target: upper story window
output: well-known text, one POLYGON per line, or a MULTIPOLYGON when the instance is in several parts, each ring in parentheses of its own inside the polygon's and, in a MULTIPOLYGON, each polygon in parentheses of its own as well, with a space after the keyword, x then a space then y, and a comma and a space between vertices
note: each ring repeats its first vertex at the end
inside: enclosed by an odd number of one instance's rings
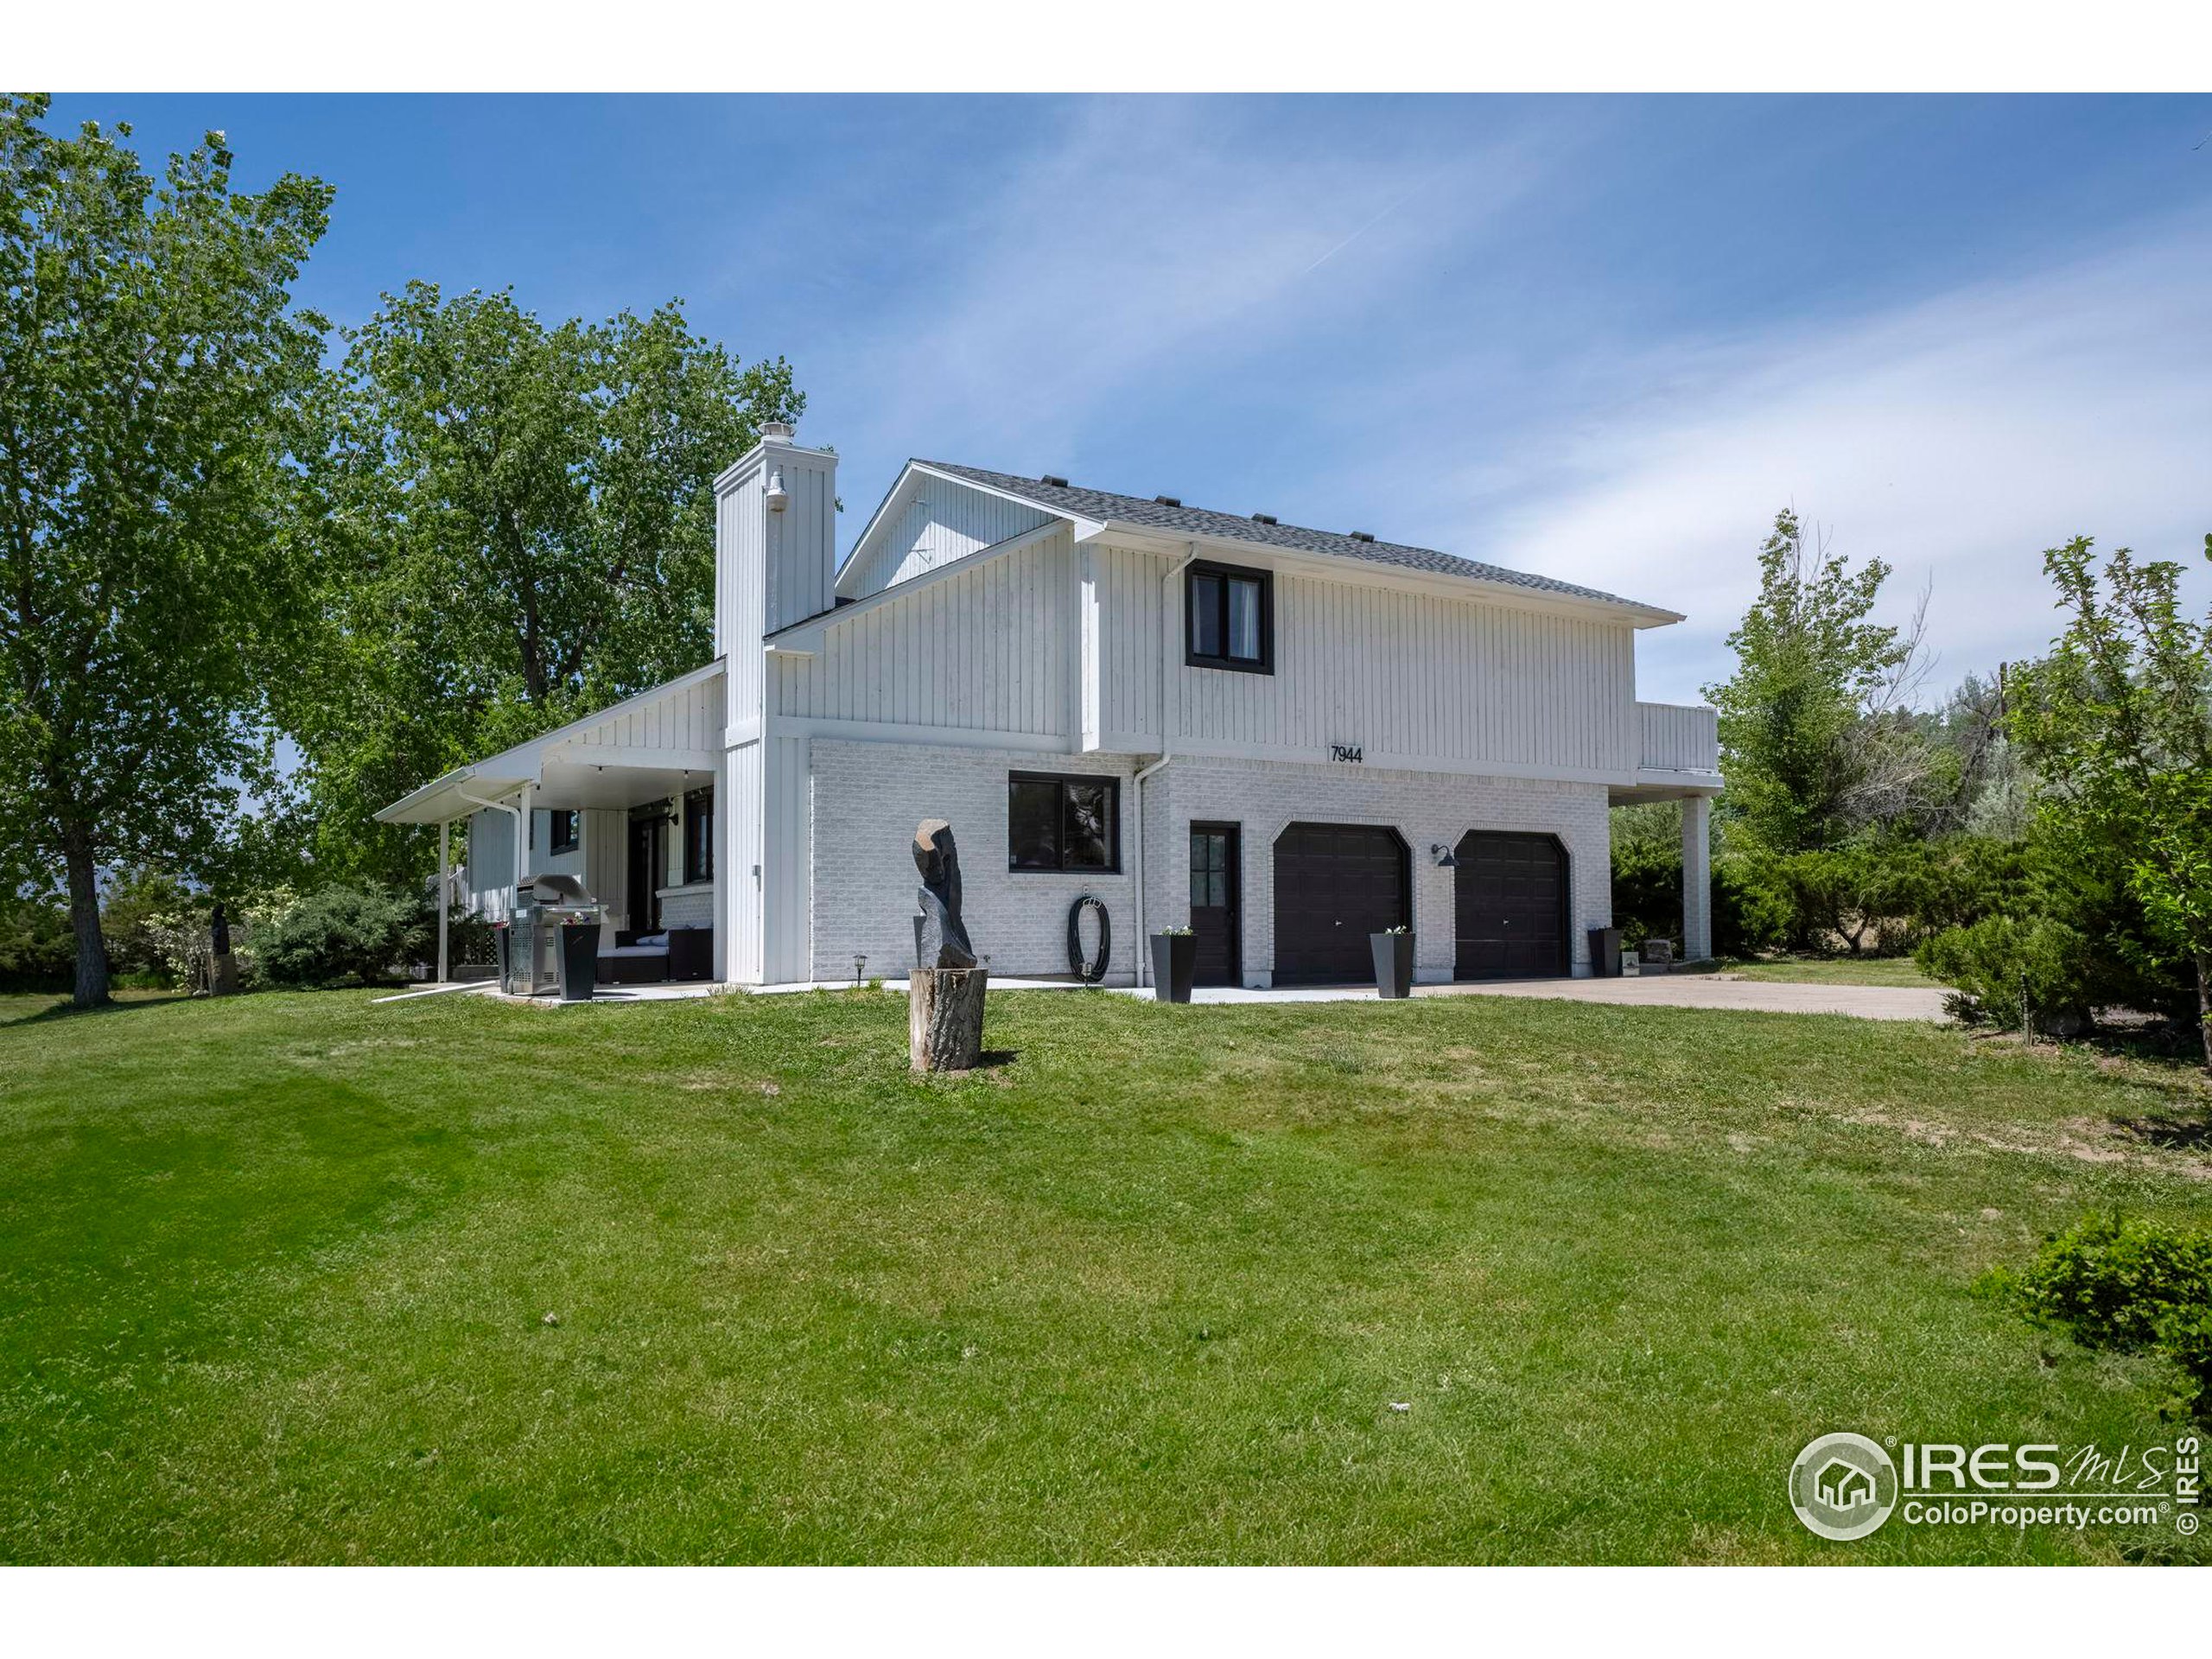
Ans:
POLYGON ((710 880, 713 876, 714 789, 710 786, 686 793, 683 802, 683 880, 686 885, 710 880))
POLYGON ((1273 636, 1272 576, 1271 572, 1195 562, 1185 572, 1186 665, 1263 673, 1273 672, 1273 636))
POLYGON ((1112 872, 1118 870, 1118 780, 1111 778, 1018 773, 1010 774, 1009 818, 1009 868, 1015 870, 1112 872))
POLYGON ((580 846, 580 810, 552 810, 547 813, 549 823, 549 851, 553 856, 574 851, 580 846))

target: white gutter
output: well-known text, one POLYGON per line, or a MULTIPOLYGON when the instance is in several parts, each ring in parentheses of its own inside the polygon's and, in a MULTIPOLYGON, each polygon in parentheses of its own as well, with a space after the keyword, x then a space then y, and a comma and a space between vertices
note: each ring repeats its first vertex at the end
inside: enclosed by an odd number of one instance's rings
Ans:
MULTIPOLYGON (((1149 964, 1149 944, 1145 931, 1145 885, 1143 785, 1147 779, 1166 766, 1173 757, 1168 681, 1172 665, 1173 639, 1163 638, 1160 683, 1160 711, 1162 746, 1160 760, 1135 772, 1134 779, 1135 817, 1134 830, 1137 967, 1136 984, 1141 988, 1147 983, 1149 964)), ((1171 612, 1168 584, 1199 556, 1196 543, 1188 543, 1189 551, 1162 576, 1162 610, 1164 635, 1171 612)), ((1179 619, 1179 605, 1173 612, 1179 619)))

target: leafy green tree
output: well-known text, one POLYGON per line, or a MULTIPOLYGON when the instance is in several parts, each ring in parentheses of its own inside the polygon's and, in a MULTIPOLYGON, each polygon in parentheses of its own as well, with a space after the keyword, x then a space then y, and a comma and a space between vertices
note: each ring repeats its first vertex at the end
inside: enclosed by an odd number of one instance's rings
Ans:
POLYGON ((324 323, 291 303, 289 288, 327 224, 330 187, 289 173, 257 194, 232 188, 232 156, 216 132, 153 178, 121 140, 87 123, 73 137, 47 131, 45 98, 0 99, 0 882, 12 887, 62 872, 76 940, 75 1000, 82 1006, 106 1001, 109 974, 99 918, 99 870, 111 863, 152 859, 189 872, 212 861, 248 790, 268 779, 271 743, 260 715, 261 690, 291 639, 301 595, 281 528, 295 422, 318 369, 324 323))
POLYGON ((689 330, 678 302, 594 324, 574 319, 548 327, 506 292, 447 296, 416 282, 356 331, 320 411, 326 435, 311 474, 320 506, 323 646, 279 698, 284 726, 300 745, 318 872, 398 880, 420 873, 420 833, 374 825, 375 809, 442 771, 698 665, 712 652, 714 477, 753 444, 759 422, 795 418, 804 404, 782 359, 748 365, 689 330))
POLYGON ((1726 816, 1763 849, 1777 855, 1832 848, 1907 792, 1925 760, 1910 725, 1891 717, 1913 670, 1917 633, 1867 621, 1890 568, 1877 559, 1853 571, 1842 556, 1808 541, 1794 512, 1783 511, 1759 552, 1760 592, 1728 642, 1739 659, 1736 675, 1704 693, 1718 709, 1726 816))
POLYGON ((2183 613, 2178 589, 2182 568, 2171 561, 2137 562, 2127 549, 2116 550, 2098 570, 2088 537, 2046 551, 2044 562, 2070 620, 2050 654, 2027 671, 2009 716, 2010 727, 2042 781, 2041 826, 2084 868, 2116 872, 2143 909, 2154 954, 2193 971, 2205 1065, 2212 1070, 2212 613, 2200 622, 2183 613))

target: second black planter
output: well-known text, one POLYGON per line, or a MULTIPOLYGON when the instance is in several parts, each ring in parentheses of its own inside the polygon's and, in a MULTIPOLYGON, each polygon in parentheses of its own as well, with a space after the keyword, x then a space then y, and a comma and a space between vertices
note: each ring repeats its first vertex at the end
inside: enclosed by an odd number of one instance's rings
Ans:
POLYGON ((1149 938, 1156 1001, 1185 1003, 1190 1002, 1195 961, 1196 939, 1193 934, 1157 933, 1149 938))
POLYGON ((1382 932, 1370 934, 1378 996, 1388 1000, 1408 997, 1412 982, 1414 943, 1414 934, 1409 932, 1382 932))

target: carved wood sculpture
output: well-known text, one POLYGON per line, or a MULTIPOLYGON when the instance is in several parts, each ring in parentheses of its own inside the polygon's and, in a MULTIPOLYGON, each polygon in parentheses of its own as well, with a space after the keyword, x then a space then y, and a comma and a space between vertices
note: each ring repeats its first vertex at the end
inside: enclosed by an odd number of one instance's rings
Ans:
POLYGON ((910 981, 910 1062, 915 1070, 959 1071, 973 1068, 980 1057, 987 972, 978 966, 961 916, 961 883, 957 849, 950 823, 941 819, 929 819, 918 825, 912 850, 923 882, 918 892, 917 962, 910 981))

